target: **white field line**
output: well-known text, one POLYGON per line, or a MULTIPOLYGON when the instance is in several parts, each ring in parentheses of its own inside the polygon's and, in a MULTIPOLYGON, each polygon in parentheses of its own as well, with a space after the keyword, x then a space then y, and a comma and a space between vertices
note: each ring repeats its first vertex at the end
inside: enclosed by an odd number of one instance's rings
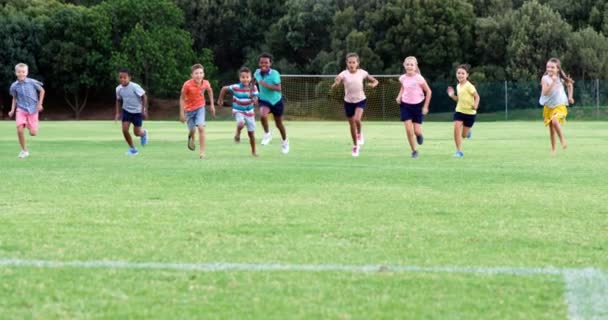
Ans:
POLYGON ((490 275, 504 275, 527 276, 541 275, 562 276, 565 281, 566 292, 565 297, 568 307, 568 315, 570 320, 603 320, 608 319, 608 275, 604 271, 590 268, 582 269, 567 269, 550 267, 542 268, 496 267, 459 267, 455 266, 433 267, 398 265, 351 265, 329 264, 292 264, 270 263, 226 263, 222 262, 210 263, 176 263, 154 262, 106 261, 105 260, 77 261, 32 260, 19 259, 0 259, 0 267, 77 268, 169 270, 211 272, 234 271, 254 272, 275 271, 328 272, 361 272, 365 273, 384 272, 411 273, 456 273, 490 275))

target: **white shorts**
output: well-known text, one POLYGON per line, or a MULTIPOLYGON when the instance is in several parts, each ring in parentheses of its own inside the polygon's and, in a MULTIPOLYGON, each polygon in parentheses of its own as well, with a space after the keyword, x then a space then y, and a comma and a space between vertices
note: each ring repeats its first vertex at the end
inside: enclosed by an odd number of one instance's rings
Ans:
POLYGON ((248 133, 249 132, 254 132, 256 127, 255 118, 254 116, 248 116, 243 113, 239 112, 234 113, 234 115, 238 126, 239 125, 246 125, 248 133))

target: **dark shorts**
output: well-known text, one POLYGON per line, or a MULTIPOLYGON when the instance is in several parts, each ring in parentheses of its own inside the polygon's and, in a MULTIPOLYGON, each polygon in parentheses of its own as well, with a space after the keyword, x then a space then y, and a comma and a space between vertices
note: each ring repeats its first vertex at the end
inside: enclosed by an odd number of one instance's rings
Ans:
POLYGON ((363 100, 355 103, 344 102, 344 108, 346 117, 349 118, 353 117, 357 108, 365 109, 367 103, 367 99, 363 100))
POLYGON ((464 126, 469 128, 473 127, 474 123, 475 123, 476 115, 470 115, 459 112, 455 112, 453 118, 454 121, 462 121, 464 126))
POLYGON ((130 113, 123 109, 122 118, 122 122, 128 122, 132 123, 135 127, 142 127, 143 117, 142 113, 130 113))
POLYGON ((406 121, 410 120, 414 123, 422 124, 424 117, 422 113, 423 105, 424 105, 424 101, 417 104, 408 104, 401 101, 400 108, 401 121, 406 121))
POLYGON ((275 104, 274 105, 267 101, 263 100, 259 100, 259 106, 262 107, 266 107, 270 109, 270 113, 271 113, 276 117, 280 117, 283 115, 284 111, 284 106, 283 99, 282 99, 275 104))

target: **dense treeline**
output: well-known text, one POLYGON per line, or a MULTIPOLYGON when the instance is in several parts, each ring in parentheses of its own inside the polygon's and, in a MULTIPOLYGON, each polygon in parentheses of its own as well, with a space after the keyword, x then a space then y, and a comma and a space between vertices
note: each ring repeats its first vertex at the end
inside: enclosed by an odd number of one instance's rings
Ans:
POLYGON ((115 70, 121 67, 130 67, 139 82, 154 96, 176 96, 182 83, 188 76, 188 67, 195 62, 203 62, 209 79, 232 79, 236 69, 243 65, 255 66, 255 57, 262 51, 270 51, 276 56, 275 66, 284 73, 335 74, 344 67, 344 54, 352 51, 360 53, 363 67, 373 73, 393 74, 402 72, 402 62, 405 56, 414 55, 418 57, 423 75, 431 80, 452 79, 454 66, 460 63, 472 64, 474 80, 525 80, 538 79, 547 58, 553 56, 562 58, 565 69, 576 79, 604 78, 608 70, 608 0, 531 0, 247 0, 0 0, 1 81, 4 93, 14 78, 13 66, 18 62, 30 64, 30 73, 41 79, 70 105, 78 116, 90 95, 111 92, 115 82, 115 70))

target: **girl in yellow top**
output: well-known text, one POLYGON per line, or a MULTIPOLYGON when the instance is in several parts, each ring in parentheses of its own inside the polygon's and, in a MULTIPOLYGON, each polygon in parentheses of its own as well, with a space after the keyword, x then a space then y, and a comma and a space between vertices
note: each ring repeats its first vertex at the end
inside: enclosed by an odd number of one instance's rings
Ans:
POLYGON ((558 136, 563 149, 567 149, 567 144, 560 125, 565 123, 565 119, 567 115, 567 105, 574 103, 573 94, 573 85, 574 81, 569 77, 565 73, 561 68, 560 60, 556 58, 550 58, 546 65, 546 71, 541 80, 542 91, 539 103, 544 106, 543 114, 545 126, 549 126, 550 132, 550 137, 552 154, 555 155, 556 151, 556 141, 555 136, 558 136), (564 88, 565 83, 568 93, 567 97, 564 88))
POLYGON ((456 95, 454 88, 450 86, 448 87, 447 92, 451 99, 457 102, 456 109, 453 119, 454 121, 454 139, 457 150, 453 156, 461 159, 464 155, 462 149, 462 138, 471 138, 471 129, 475 122, 477 110, 479 105, 480 99, 475 87, 468 80, 470 66, 462 64, 458 66, 456 74, 458 82, 456 89, 456 95))

